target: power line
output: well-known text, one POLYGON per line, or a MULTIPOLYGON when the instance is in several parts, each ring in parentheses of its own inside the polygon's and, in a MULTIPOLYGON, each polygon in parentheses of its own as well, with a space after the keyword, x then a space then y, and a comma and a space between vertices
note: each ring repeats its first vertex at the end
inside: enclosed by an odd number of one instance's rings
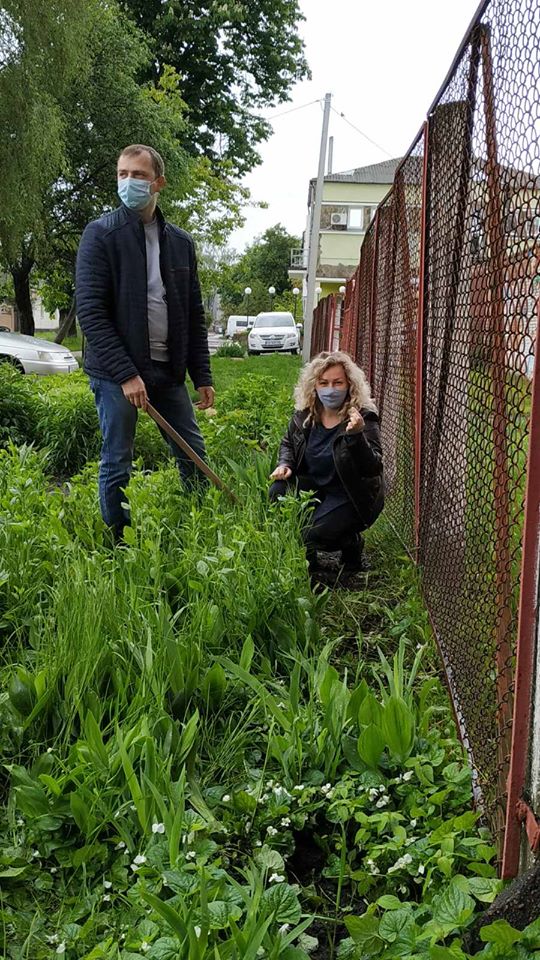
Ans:
POLYGON ((351 127, 365 139, 387 156, 392 160, 392 154, 366 134, 346 117, 344 113, 339 111, 332 107, 332 111, 351 127))
POLYGON ((321 99, 317 99, 296 107, 294 107, 289 109, 273 115, 269 117, 262 118, 271 123, 273 120, 291 113, 300 110, 304 109, 316 103, 321 103, 321 99))

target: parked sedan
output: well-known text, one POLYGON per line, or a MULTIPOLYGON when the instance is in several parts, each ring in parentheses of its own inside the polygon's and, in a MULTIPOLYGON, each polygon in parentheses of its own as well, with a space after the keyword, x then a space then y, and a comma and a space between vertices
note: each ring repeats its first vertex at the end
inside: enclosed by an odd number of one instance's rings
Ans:
POLYGON ((79 367, 76 359, 71 352, 61 345, 34 337, 11 332, 0 332, 0 363, 6 361, 10 363, 23 373, 45 374, 70 373, 77 371, 79 367))

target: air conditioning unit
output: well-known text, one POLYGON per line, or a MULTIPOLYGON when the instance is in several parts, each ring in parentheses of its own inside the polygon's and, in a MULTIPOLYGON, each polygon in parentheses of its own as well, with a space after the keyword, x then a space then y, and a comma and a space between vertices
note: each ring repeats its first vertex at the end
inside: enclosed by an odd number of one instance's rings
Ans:
POLYGON ((347 215, 346 211, 341 213, 331 213, 331 223, 332 229, 338 229, 345 230, 347 227, 347 215))

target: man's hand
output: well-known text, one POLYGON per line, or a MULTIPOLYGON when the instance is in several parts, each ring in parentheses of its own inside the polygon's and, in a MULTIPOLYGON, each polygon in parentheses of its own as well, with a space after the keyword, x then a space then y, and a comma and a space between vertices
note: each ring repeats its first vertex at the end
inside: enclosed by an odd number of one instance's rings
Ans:
POLYGON ((122 383, 122 390, 126 399, 137 408, 146 409, 148 398, 144 381, 138 375, 122 383))
POLYGON ((284 465, 280 465, 274 470, 270 476, 271 479, 280 480, 288 480, 292 475, 292 471, 289 467, 284 465))
POLYGON ((203 410, 211 408, 214 404, 215 392, 213 386, 203 386, 196 388, 200 398, 196 405, 197 409, 203 410))
POLYGON ((354 408, 350 411, 348 424, 346 428, 346 433, 351 434, 355 434, 360 432, 364 429, 365 423, 364 419, 357 409, 354 408))

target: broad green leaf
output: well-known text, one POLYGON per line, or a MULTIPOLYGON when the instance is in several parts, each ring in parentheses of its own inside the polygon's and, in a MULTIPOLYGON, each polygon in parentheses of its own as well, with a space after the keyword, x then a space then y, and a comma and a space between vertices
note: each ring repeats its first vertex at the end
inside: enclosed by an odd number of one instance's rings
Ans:
POLYGON ((358 720, 361 725, 366 726, 371 724, 380 725, 380 721, 382 712, 382 708, 380 704, 370 691, 366 696, 362 698, 358 713, 358 720))
POLYGON ((239 664, 243 671, 249 672, 254 654, 254 642, 250 634, 245 640, 242 649, 239 664))
POLYGON ((480 931, 480 937, 483 942, 492 943, 504 947, 510 947, 522 938, 522 933, 514 928, 505 920, 497 920, 492 923, 481 928, 480 931))
POLYGON ((226 676, 223 667, 218 663, 214 663, 206 675, 201 685, 201 694, 205 702, 213 707, 218 707, 224 696, 226 685, 226 676))
POLYGON ((76 793, 72 792, 69 798, 71 814, 81 832, 87 835, 89 831, 89 816, 87 803, 76 793))
POLYGON ((400 908, 402 909, 389 911, 380 919, 378 934, 389 943, 393 943, 401 937, 414 926, 414 920, 410 909, 400 908))
POLYGON ((381 721, 381 728, 387 744, 393 756, 400 762, 404 762, 409 756, 414 745, 415 731, 415 718, 413 712, 400 697, 390 696, 384 708, 381 721))
POLYGON ((261 906, 267 914, 271 913, 275 922, 279 924, 297 924, 301 916, 301 908, 297 892, 293 887, 286 883, 276 883, 265 890, 261 898, 261 906))
POLYGON ((220 900, 209 902, 207 906, 211 929, 217 930, 229 927, 231 920, 238 921, 242 915, 242 908, 237 904, 220 900))
POLYGON ((392 895, 383 895, 377 899, 376 904, 386 910, 394 910, 401 909, 403 905, 401 901, 396 896, 392 895))
POLYGON ((449 947, 435 945, 430 948, 430 960, 466 960, 466 956, 458 945, 456 944, 449 947))
POLYGON ((28 866, 29 865, 24 865, 17 867, 8 867, 0 870, 0 878, 14 878, 19 876, 25 872, 28 866))
POLYGON ((255 853, 254 858, 256 865, 272 872, 279 872, 284 870, 284 862, 282 857, 278 851, 274 850, 267 845, 265 845, 255 853))
POLYGON ((178 956, 178 941, 170 937, 161 937, 151 945, 149 950, 146 954, 147 960, 177 960, 178 956))
POLYGON ((471 916, 474 911, 475 906, 474 901, 470 896, 461 890, 454 884, 450 884, 443 894, 435 899, 433 909, 433 920, 448 932, 459 927, 471 916))
POLYGON ((345 924, 349 933, 353 940, 358 946, 362 947, 364 952, 372 951, 376 948, 378 953, 383 949, 383 943, 378 935, 379 921, 368 908, 368 912, 362 916, 358 917, 345 917, 345 924))
POLYGON ((481 902, 486 903, 491 903, 500 891, 502 886, 501 881, 495 878, 491 879, 480 877, 472 877, 468 879, 468 890, 471 895, 481 902))
POLYGON ((384 737, 380 728, 374 724, 369 724, 360 734, 357 747, 359 756, 369 767, 374 768, 378 766, 381 757, 386 745, 384 737))

